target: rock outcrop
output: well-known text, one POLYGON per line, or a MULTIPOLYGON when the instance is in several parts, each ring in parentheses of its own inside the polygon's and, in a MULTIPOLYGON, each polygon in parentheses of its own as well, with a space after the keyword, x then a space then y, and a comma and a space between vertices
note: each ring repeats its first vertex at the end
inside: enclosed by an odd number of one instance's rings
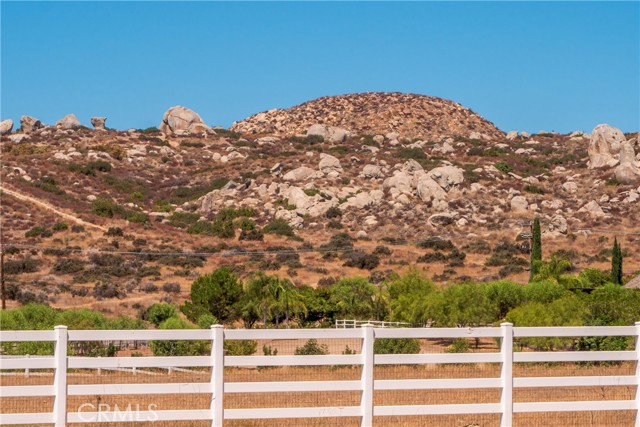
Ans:
POLYGON ((213 131, 209 126, 205 124, 199 115, 195 112, 183 106, 175 106, 170 108, 164 113, 160 128, 161 132, 166 134, 183 135, 195 134, 212 133, 213 131))
POLYGON ((282 135, 291 135, 304 134, 311 125, 320 124, 345 129, 355 134, 364 135, 386 135, 393 133, 405 138, 418 138, 437 141, 442 135, 468 137, 475 133, 483 138, 502 138, 505 134, 491 123, 472 111, 452 101, 434 97, 414 94, 370 92, 319 98, 287 109, 275 109, 259 113, 233 124, 231 130, 243 133, 274 133, 282 135))
POLYGON ((347 138, 349 134, 347 130, 333 126, 329 126, 321 124, 315 124, 310 126, 306 134, 308 137, 313 135, 322 137, 324 141, 333 143, 344 142, 347 138))
POLYGON ((104 130, 105 128, 105 123, 107 119, 106 117, 91 117, 91 123, 94 127, 95 129, 99 129, 104 130))
POLYGON ((619 155, 622 143, 626 141, 623 133, 618 129, 607 124, 600 124, 593 129, 588 149, 589 161, 589 168, 594 169, 615 166, 619 161, 619 155))
POLYGON ((13 122, 11 119, 7 119, 0 122, 0 135, 4 135, 9 133, 12 131, 13 127, 13 122))
POLYGON ((620 148, 619 163, 614 172, 617 181, 623 184, 632 184, 639 180, 640 180, 640 171, 637 165, 633 146, 631 142, 626 141, 622 143, 620 148))
POLYGON ((22 132, 26 133, 30 133, 35 130, 40 129, 45 127, 41 121, 33 117, 29 116, 21 116, 20 120, 21 128, 22 132))
POLYGON ((82 125, 74 114, 69 114, 64 117, 58 121, 56 122, 56 126, 61 128, 64 129, 74 129, 78 128, 82 125))
POLYGON ((305 166, 301 166, 288 172, 283 176, 283 180, 293 182, 302 181, 306 180, 314 175, 315 171, 311 168, 305 166))

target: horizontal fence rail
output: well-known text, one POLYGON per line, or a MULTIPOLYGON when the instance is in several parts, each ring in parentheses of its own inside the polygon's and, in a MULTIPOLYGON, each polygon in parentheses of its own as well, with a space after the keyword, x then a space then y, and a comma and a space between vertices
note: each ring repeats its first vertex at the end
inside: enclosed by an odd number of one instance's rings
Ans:
POLYGON ((0 356, 0 371, 4 375, 37 369, 53 370, 53 385, 0 386, 0 398, 53 396, 52 411, 41 413, 0 413, 0 425, 49 423, 59 427, 71 424, 121 422, 204 420, 218 427, 226 420, 345 417, 359 417, 363 427, 374 426, 374 417, 397 416, 480 414, 500 414, 501 426, 513 426, 513 413, 529 412, 600 411, 636 411, 636 426, 640 426, 640 393, 637 389, 640 384, 640 322, 633 326, 599 327, 513 327, 509 322, 497 327, 469 328, 393 328, 362 324, 329 329, 225 330, 218 324, 208 330, 69 330, 64 326, 56 326, 53 331, 0 331, 0 343, 52 342, 53 356, 0 356), (208 394, 211 399, 210 409, 153 410, 129 412, 68 412, 67 396, 110 395, 132 395, 136 394, 208 394), (145 341, 206 341, 212 345, 208 356, 143 357, 82 357, 68 355, 68 347, 76 342, 145 341), (361 341, 360 352, 355 354, 305 355, 225 356, 224 341, 244 340, 296 340, 300 339, 351 339, 361 341), (248 393, 341 392, 360 392, 360 404, 356 406, 224 409, 224 393, 248 393), (356 380, 318 381, 229 382, 224 379, 224 367, 250 367, 258 369, 279 366, 341 366, 346 365, 361 367, 361 378, 356 380), (427 390, 431 389, 500 389, 500 402, 494 403, 408 405, 374 405, 373 390, 427 390), (135 374, 139 368, 162 369, 210 374, 210 381, 184 383, 66 384, 70 369, 129 370, 135 374), (400 338, 434 339, 477 338, 499 339, 499 351, 484 353, 374 354, 374 340, 400 338), (378 365, 470 364, 489 363, 501 364, 500 378, 465 378, 376 380, 373 375, 374 367, 378 365), (631 361, 636 363, 635 375, 538 377, 513 377, 513 363, 599 362, 603 361, 631 361), (583 387, 626 386, 636 387, 636 399, 616 400, 543 402, 514 402, 513 389, 552 387, 583 387), (540 337, 634 337, 636 342, 634 351, 514 351, 514 339, 540 337), (194 367, 211 368, 204 371, 190 371, 194 367))

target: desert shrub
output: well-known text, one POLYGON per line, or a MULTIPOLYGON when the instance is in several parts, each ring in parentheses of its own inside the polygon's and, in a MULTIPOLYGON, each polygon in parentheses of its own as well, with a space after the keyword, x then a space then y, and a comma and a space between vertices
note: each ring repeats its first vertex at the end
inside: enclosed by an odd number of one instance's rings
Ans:
POLYGON ((172 191, 168 201, 173 204, 181 204, 199 198, 212 191, 221 189, 223 187, 229 182, 228 178, 220 177, 214 179, 206 184, 189 187, 177 187, 172 191))
POLYGON ((168 217, 168 223, 174 227, 183 228, 188 228, 194 224, 200 219, 200 215, 196 213, 186 212, 173 212, 171 216, 168 217))
POLYGON ((124 236, 124 232, 123 232, 122 228, 118 227, 109 227, 107 231, 105 233, 106 236, 115 237, 120 237, 124 236))
POLYGON ((395 157, 408 160, 411 159, 418 161, 423 160, 427 160, 427 156, 423 149, 415 147, 411 148, 404 147, 397 150, 395 154, 395 157))
POLYGON ((330 354, 327 345, 323 344, 318 344, 317 339, 310 339, 301 347, 296 347, 294 354, 297 355, 325 355, 330 354))
POLYGON ((84 232, 85 230, 85 228, 84 227, 80 225, 75 225, 75 224, 71 226, 71 230, 72 232, 77 233, 84 232))
POLYGON ((393 253, 392 252, 388 247, 383 245, 379 245, 374 249, 373 253, 377 255, 390 255, 393 253))
POLYGON ((404 338, 390 338, 386 339, 376 339, 374 343, 374 354, 418 354, 420 351, 420 343, 418 339, 404 338))
POLYGON ((197 141, 193 141, 188 140, 180 142, 180 146, 184 147, 201 148, 205 147, 205 145, 203 142, 197 141))
POLYGON ((116 298, 121 299, 126 297, 126 291, 119 285, 114 283, 106 282, 99 282, 95 284, 93 291, 93 296, 98 299, 105 298, 116 298))
POLYGON ((363 252, 353 252, 345 254, 346 262, 345 260, 344 266, 353 267, 363 269, 371 270, 376 268, 380 264, 380 260, 377 254, 367 254, 363 252))
POLYGON ((445 254, 441 252, 431 252, 433 253, 428 253, 419 257, 416 261, 416 262, 421 263, 429 263, 442 262, 446 261, 447 258, 445 254))
POLYGON ((494 164, 494 166, 495 168, 504 173, 507 173, 512 171, 511 166, 507 163, 503 161, 499 161, 494 164))
POLYGON ((235 230, 233 224, 231 220, 222 220, 216 219, 212 225, 214 235, 215 235, 221 238, 233 238, 235 235, 235 230))
POLYGON ((81 260, 77 259, 69 258, 64 258, 66 259, 61 259, 55 262, 52 269, 55 272, 63 274, 68 274, 75 273, 79 272, 83 270, 85 266, 85 262, 81 260))
POLYGON ((466 244, 461 247, 466 252, 480 254, 487 254, 491 253, 491 248, 490 244, 486 241, 478 239, 466 244))
POLYGON ((323 277, 319 279, 318 283, 318 287, 329 287, 335 284, 338 280, 337 278, 328 276, 327 277, 323 277))
POLYGON ((28 257, 27 258, 12 260, 8 260, 4 262, 4 273, 8 275, 15 275, 25 273, 30 273, 38 271, 39 267, 41 263, 40 260, 28 257))
POLYGON ((84 297, 88 295, 90 293, 89 292, 88 288, 84 287, 79 287, 75 288, 72 288, 70 292, 73 297, 79 296, 80 297, 84 297))
POLYGON ((52 234, 52 232, 40 226, 35 226, 29 230, 25 233, 25 237, 29 238, 34 237, 50 237, 52 234))
POLYGON ((327 227, 333 229, 340 229, 344 228, 343 224, 338 220, 331 220, 327 223, 327 227))
POLYGON ((282 250, 286 252, 279 252, 276 254, 275 261, 278 263, 284 264, 291 268, 300 268, 303 266, 300 262, 300 255, 292 248, 286 248, 282 250))
POLYGON ((186 255, 163 255, 156 260, 158 264, 181 267, 186 269, 200 267, 204 266, 204 256, 186 255))
POLYGON ((262 241, 264 238, 264 234, 262 231, 258 230, 249 230, 251 231, 242 230, 239 236, 239 240, 242 241, 262 241))
POLYGON ((455 248, 454 244, 449 240, 445 240, 438 237, 429 238, 418 241, 416 244, 419 248, 426 248, 436 250, 451 250, 455 248))
POLYGON ((167 282, 163 284, 162 288, 164 292, 169 293, 179 293, 180 291, 180 284, 175 282, 167 282))
POLYGON ((65 191, 59 188, 55 180, 51 177, 45 176, 36 181, 32 183, 33 186, 41 189, 48 192, 58 195, 64 195, 65 191))
POLYGON ((232 356, 249 356, 255 354, 257 349, 257 341, 253 340, 225 340, 224 347, 225 355, 232 356))
POLYGON ((212 236, 216 235, 213 223, 209 221, 198 221, 192 225, 187 229, 187 233, 190 234, 207 235, 212 236))
POLYGON ((464 266, 464 261, 466 257, 465 253, 460 251, 456 248, 454 248, 447 257, 448 265, 450 267, 460 267, 464 266))
POLYGON ((545 193, 544 189, 541 188, 534 185, 528 185, 523 188, 525 192, 528 192, 534 194, 545 194, 545 193))
POLYGON ((271 221, 266 225, 262 229, 263 233, 268 234, 273 234, 280 235, 288 237, 294 237, 295 235, 294 231, 287 221, 281 218, 275 219, 271 221))
POLYGON ((325 213, 325 217, 329 219, 341 218, 342 216, 342 211, 336 206, 331 206, 325 213))
POLYGON ((513 274, 517 274, 522 272, 525 271, 524 267, 522 263, 518 264, 508 264, 503 267, 499 270, 498 274, 500 278, 504 278, 508 276, 513 274))
POLYGON ((319 190, 315 188, 305 188, 307 189, 303 189, 303 191, 307 196, 312 197, 316 195, 320 194, 320 190, 319 190))
POLYGON ((68 164, 68 169, 73 172, 78 172, 87 175, 95 175, 95 171, 104 172, 110 172, 112 169, 112 165, 104 160, 95 160, 83 165, 72 163, 68 164))
POLYGON ((53 225, 52 229, 54 232, 59 231, 67 230, 69 227, 67 223, 63 222, 57 222, 53 225))
POLYGON ((240 229, 243 231, 251 231, 255 230, 256 226, 256 224, 254 220, 250 218, 244 217, 240 217, 242 218, 239 218, 234 221, 234 225, 235 227, 240 229))
POLYGON ((126 211, 124 215, 124 218, 128 221, 134 223, 145 223, 149 221, 149 216, 146 214, 142 212, 136 211, 126 211))
POLYGON ((492 255, 485 262, 485 266, 503 266, 511 264, 525 266, 529 264, 529 261, 523 258, 517 256, 527 252, 527 248, 523 246, 505 241, 503 240, 496 245, 492 255))
POLYGON ((124 209, 110 198, 101 197, 97 197, 92 203, 92 212, 99 216, 110 218, 117 214, 124 214, 124 209))
POLYGON ((139 287, 142 292, 149 293, 153 293, 158 292, 158 286, 153 283, 149 282, 139 287))

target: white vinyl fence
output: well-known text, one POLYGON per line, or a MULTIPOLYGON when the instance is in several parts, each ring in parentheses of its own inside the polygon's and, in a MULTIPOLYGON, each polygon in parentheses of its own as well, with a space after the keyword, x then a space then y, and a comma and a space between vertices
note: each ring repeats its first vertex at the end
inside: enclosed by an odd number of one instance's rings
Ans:
MULTIPOLYGON (((54 396, 52 412, 0 414, 0 424, 24 424, 51 423, 58 427, 74 423, 127 421, 132 422, 164 420, 209 420, 214 427, 223 426, 223 420, 337 417, 359 417, 363 427, 374 426, 374 417, 454 414, 500 414, 502 426, 511 426, 513 414, 523 412, 628 410, 637 412, 640 408, 640 393, 632 400, 540 402, 513 402, 513 388, 603 386, 639 386, 640 364, 636 365, 635 375, 513 378, 513 362, 563 362, 638 361, 640 353, 640 325, 612 327, 514 327, 507 322, 498 327, 468 328, 376 328, 369 324, 356 329, 316 329, 226 330, 218 324, 209 330, 69 330, 64 326, 56 326, 53 331, 0 331, 0 342, 39 341, 55 341, 55 354, 50 357, 29 358, 23 357, 1 359, 1 370, 54 369, 53 385, 0 386, 0 397, 37 396, 54 396), (67 396, 93 395, 176 394, 203 393, 211 396, 209 409, 138 411, 126 414, 110 412, 67 412, 67 396), (162 357, 76 357, 67 355, 67 343, 77 341, 95 341, 100 340, 208 340, 212 342, 211 356, 162 357), (67 385, 67 369, 184 368, 204 366, 212 368, 210 382, 201 383, 115 384, 67 385), (224 356, 224 340, 281 340, 285 339, 362 339, 362 351, 358 354, 326 355, 224 356), (356 406, 328 407, 224 409, 223 398, 226 393, 307 392, 310 391, 361 391, 360 404, 356 406), (317 366, 360 365, 362 374, 359 380, 326 381, 224 382, 224 367, 317 366), (374 355, 374 340, 382 338, 488 338, 500 338, 500 352, 489 353, 374 355), (377 406, 373 401, 373 390, 477 389, 494 388, 501 389, 500 403, 377 406), (500 378, 374 380, 374 365, 468 364, 466 363, 501 363, 500 378), (524 337, 577 337, 630 336, 637 338, 635 351, 585 351, 513 352, 513 339, 524 337)), ((635 426, 640 426, 640 417, 636 415, 635 426)))

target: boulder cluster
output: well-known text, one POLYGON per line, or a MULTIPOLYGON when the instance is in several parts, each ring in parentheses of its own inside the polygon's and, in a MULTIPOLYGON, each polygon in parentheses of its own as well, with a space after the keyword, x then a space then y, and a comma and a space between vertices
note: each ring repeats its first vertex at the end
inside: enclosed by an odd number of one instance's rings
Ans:
POLYGON ((640 170, 638 166, 638 159, 635 153, 634 146, 638 143, 637 139, 628 141, 620 130, 607 124, 602 124, 595 127, 592 133, 588 149, 589 159, 589 168, 593 169, 610 168, 615 167, 614 172, 615 179, 620 183, 625 184, 630 184, 640 181, 640 170))

